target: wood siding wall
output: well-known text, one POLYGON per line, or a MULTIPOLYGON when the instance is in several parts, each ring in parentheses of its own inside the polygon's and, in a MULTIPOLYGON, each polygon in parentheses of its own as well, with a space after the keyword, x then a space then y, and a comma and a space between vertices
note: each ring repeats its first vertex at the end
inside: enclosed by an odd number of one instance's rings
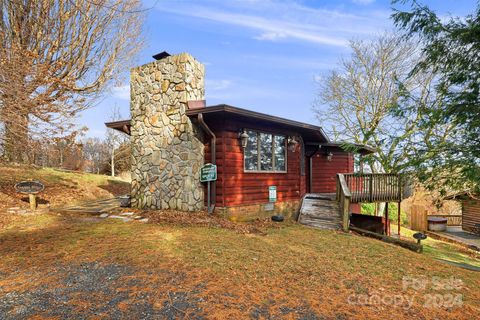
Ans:
MULTIPOLYGON (((280 128, 272 128, 268 129, 251 123, 234 122, 224 121, 210 125, 217 138, 216 149, 217 178, 216 187, 216 207, 226 207, 267 203, 269 202, 268 191, 269 186, 277 186, 277 202, 300 200, 306 191, 306 176, 300 174, 300 146, 293 152, 287 149, 287 173, 253 172, 244 172, 244 166, 243 151, 240 145, 238 134, 241 128, 245 128, 267 132, 271 132, 275 134, 291 135, 293 133, 284 131, 280 128)), ((205 145, 205 162, 211 162, 210 148, 208 140, 205 145)))
POLYGON ((296 152, 287 151, 287 173, 249 172, 244 172, 244 166, 243 151, 240 145, 237 132, 224 131, 222 135, 224 152, 223 157, 220 161, 223 187, 217 190, 217 196, 223 200, 222 206, 230 206, 261 203, 268 203, 268 186, 277 186, 277 201, 282 202, 282 201, 297 200, 302 196, 301 191, 301 182, 299 161, 300 153, 296 152))
POLYGON ((466 231, 474 232, 474 224, 480 224, 480 200, 468 199, 470 200, 462 200, 462 215, 463 213, 462 222, 462 229, 466 231))
POLYGON ((336 193, 336 173, 350 173, 354 171, 354 167, 353 154, 343 152, 339 150, 329 150, 326 152, 332 152, 333 156, 331 161, 328 161, 324 150, 320 149, 312 158, 312 188, 311 193, 336 193))
MULTIPOLYGON (((244 205, 263 204, 268 203, 268 186, 277 186, 277 202, 294 201, 299 201, 308 190, 308 157, 303 157, 306 162, 304 175, 301 175, 300 163, 302 158, 300 144, 294 152, 287 149, 287 173, 245 172, 243 153, 238 136, 240 130, 244 128, 288 136, 293 135, 299 135, 295 132, 290 132, 281 127, 272 127, 262 126, 250 121, 235 121, 227 119, 221 119, 207 123, 217 137, 216 148, 217 180, 216 185, 216 207, 231 207, 244 205)), ((313 168, 313 192, 336 192, 336 185, 335 178, 337 173, 353 172, 353 155, 337 150, 333 150, 334 155, 331 162, 327 161, 323 149, 314 157, 313 168)), ((205 141, 205 163, 211 162, 209 139, 205 141)))

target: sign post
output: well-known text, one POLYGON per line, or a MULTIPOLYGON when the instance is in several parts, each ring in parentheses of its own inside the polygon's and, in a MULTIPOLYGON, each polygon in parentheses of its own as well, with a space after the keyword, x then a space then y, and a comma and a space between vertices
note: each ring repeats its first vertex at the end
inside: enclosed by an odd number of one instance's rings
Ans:
POLYGON ((14 185, 14 187, 17 192, 24 194, 28 194, 29 196, 30 209, 33 211, 36 210, 36 194, 44 190, 44 186, 41 182, 37 181, 23 181, 18 183, 14 185))
POLYGON ((207 182, 207 199, 208 213, 212 213, 213 209, 211 205, 211 181, 216 181, 217 179, 217 166, 213 164, 209 163, 203 166, 200 171, 200 182, 207 182))

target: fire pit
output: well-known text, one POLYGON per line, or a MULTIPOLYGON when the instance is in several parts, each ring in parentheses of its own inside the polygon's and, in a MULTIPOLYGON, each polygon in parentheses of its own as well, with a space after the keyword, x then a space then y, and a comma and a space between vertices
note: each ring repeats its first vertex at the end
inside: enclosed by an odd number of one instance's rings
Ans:
POLYGON ((428 217, 427 222, 428 220, 428 230, 433 231, 446 231, 447 227, 447 221, 449 221, 445 218, 437 217, 428 217))

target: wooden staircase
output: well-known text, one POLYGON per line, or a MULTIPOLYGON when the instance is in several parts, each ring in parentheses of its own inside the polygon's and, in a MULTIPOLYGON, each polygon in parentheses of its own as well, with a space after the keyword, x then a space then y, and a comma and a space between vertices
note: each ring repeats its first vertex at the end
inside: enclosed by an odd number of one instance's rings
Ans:
POLYGON ((339 203, 336 201, 335 194, 306 194, 303 200, 299 215, 298 222, 302 224, 323 229, 338 230, 342 228, 342 219, 340 213, 339 203))

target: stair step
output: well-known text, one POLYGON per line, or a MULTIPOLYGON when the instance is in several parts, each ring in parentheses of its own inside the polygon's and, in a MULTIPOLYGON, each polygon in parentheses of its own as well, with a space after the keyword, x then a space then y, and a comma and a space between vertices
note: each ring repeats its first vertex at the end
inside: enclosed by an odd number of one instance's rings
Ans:
POLYGON ((335 220, 342 220, 339 216, 333 215, 314 215, 302 214, 302 217, 306 217, 310 219, 328 220, 332 221, 335 220))
POLYGON ((336 210, 340 209, 338 205, 324 204, 319 204, 313 203, 315 204, 311 204, 308 206, 315 208, 323 208, 327 209, 328 208, 336 210))
POLYGON ((309 195, 304 198, 300 212, 298 222, 302 224, 318 228, 337 230, 341 228, 342 224, 342 220, 340 214, 339 205, 336 201, 334 195, 323 195, 309 195))
POLYGON ((328 229, 340 229, 341 227, 341 223, 328 222, 313 220, 306 219, 302 219, 300 223, 306 225, 315 227, 319 228, 328 229))
POLYGON ((309 219, 319 220, 330 221, 341 221, 340 217, 338 216, 316 216, 306 215, 302 215, 302 217, 307 217, 309 219))

